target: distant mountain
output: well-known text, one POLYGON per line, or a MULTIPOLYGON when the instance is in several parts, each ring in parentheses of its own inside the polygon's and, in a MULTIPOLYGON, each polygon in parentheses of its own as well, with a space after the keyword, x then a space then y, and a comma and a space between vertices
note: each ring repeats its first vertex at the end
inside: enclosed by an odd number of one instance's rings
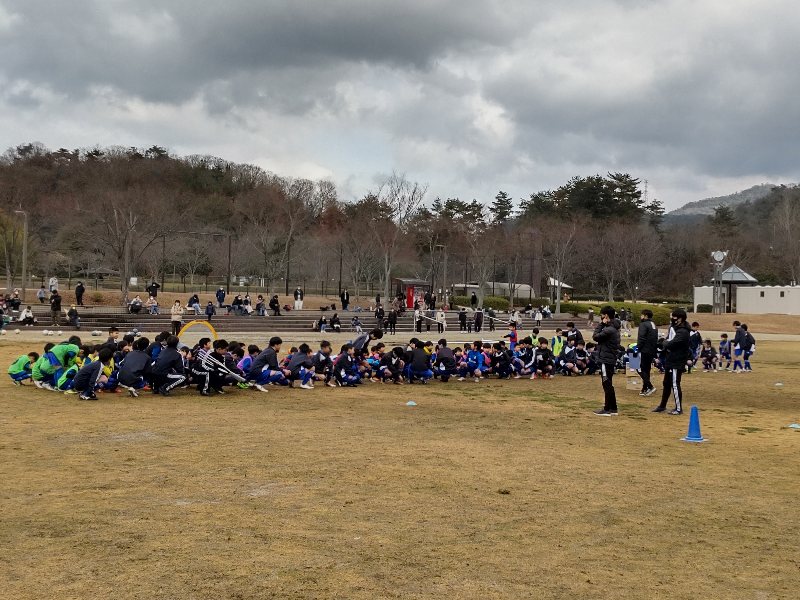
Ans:
POLYGON ((777 184, 763 183, 730 195, 710 198, 688 203, 680 208, 666 214, 666 217, 671 220, 678 221, 712 215, 715 208, 721 205, 734 206, 750 201, 754 202, 767 196, 777 184))

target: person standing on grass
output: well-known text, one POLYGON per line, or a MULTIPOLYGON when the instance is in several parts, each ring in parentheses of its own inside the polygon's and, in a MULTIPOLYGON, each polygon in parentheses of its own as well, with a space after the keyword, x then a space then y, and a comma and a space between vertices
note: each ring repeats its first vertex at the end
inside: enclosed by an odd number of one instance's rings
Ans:
POLYGON ((672 394, 675 402, 675 408, 669 414, 676 415, 682 414, 682 401, 681 376, 685 369, 690 356, 690 329, 686 322, 687 316, 686 311, 682 309, 674 309, 671 315, 671 324, 667 339, 662 341, 661 346, 665 353, 664 364, 664 373, 662 397, 661 403, 652 412, 665 412, 670 394, 672 394))
POLYGON ((175 300, 175 301, 170 311, 171 317, 171 322, 173 335, 177 336, 179 334, 182 324, 182 318, 184 310, 181 305, 179 300, 175 300))
POLYGON ((348 311, 349 309, 350 296, 347 288, 344 288, 340 294, 340 298, 343 311, 348 311))
POLYGON ((651 368, 658 351, 657 345, 658 341, 658 332, 657 328, 653 322, 653 315, 652 311, 648 309, 643 309, 641 313, 637 339, 637 345, 641 359, 641 364, 638 373, 642 380, 642 388, 639 396, 649 396, 657 390, 652 384, 650 377, 651 368))
POLYGON ((610 306, 604 306, 600 312, 600 322, 594 331, 593 338, 597 344, 597 359, 599 363, 604 393, 604 407, 593 412, 599 416, 618 416, 618 411, 615 390, 613 386, 613 376, 616 366, 620 342, 620 330, 621 324, 615 315, 615 310, 610 306))

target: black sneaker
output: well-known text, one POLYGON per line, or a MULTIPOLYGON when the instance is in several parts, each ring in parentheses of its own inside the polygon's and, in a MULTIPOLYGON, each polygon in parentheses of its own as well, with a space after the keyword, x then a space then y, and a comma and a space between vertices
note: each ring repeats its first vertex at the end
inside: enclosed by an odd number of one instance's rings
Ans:
POLYGON ((201 389, 200 393, 201 396, 205 396, 207 397, 212 395, 207 391, 203 390, 202 390, 201 389))
POLYGON ((665 407, 658 406, 651 410, 655 413, 663 412, 666 410, 665 407))
POLYGON ((165 388, 167 387, 161 387, 158 391, 158 393, 165 397, 170 395, 170 391, 165 388))
POLYGON ((594 414, 598 416, 617 416, 619 412, 615 411, 609 411, 604 409, 600 409, 595 411, 594 410, 594 414))
POLYGON ((224 390, 220 388, 219 389, 215 388, 214 391, 218 394, 222 395, 226 394, 225 390, 224 390))

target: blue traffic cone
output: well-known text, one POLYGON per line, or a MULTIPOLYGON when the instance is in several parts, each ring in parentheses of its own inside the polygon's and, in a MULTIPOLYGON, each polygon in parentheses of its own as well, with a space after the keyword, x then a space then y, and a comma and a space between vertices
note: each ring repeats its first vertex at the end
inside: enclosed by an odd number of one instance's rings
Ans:
POLYGON ((694 442, 702 442, 706 441, 702 436, 700 426, 699 415, 699 411, 696 405, 691 406, 688 434, 681 441, 694 442))

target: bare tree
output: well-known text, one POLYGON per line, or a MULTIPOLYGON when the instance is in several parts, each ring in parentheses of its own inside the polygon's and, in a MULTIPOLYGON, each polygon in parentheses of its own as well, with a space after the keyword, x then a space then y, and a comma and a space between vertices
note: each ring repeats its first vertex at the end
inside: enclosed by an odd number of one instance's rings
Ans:
POLYGON ((395 173, 385 181, 374 196, 376 202, 381 210, 370 221, 370 229, 382 257, 383 267, 382 272, 383 296, 388 299, 390 292, 391 275, 395 259, 395 255, 401 234, 405 232, 409 223, 422 202, 428 186, 410 182, 403 176, 395 173))
POLYGON ((574 251, 578 228, 577 224, 574 220, 565 225, 542 227, 545 237, 545 246, 547 252, 544 258, 545 267, 548 274, 556 283, 556 313, 561 313, 562 286, 566 277, 575 261, 575 255, 574 251))

